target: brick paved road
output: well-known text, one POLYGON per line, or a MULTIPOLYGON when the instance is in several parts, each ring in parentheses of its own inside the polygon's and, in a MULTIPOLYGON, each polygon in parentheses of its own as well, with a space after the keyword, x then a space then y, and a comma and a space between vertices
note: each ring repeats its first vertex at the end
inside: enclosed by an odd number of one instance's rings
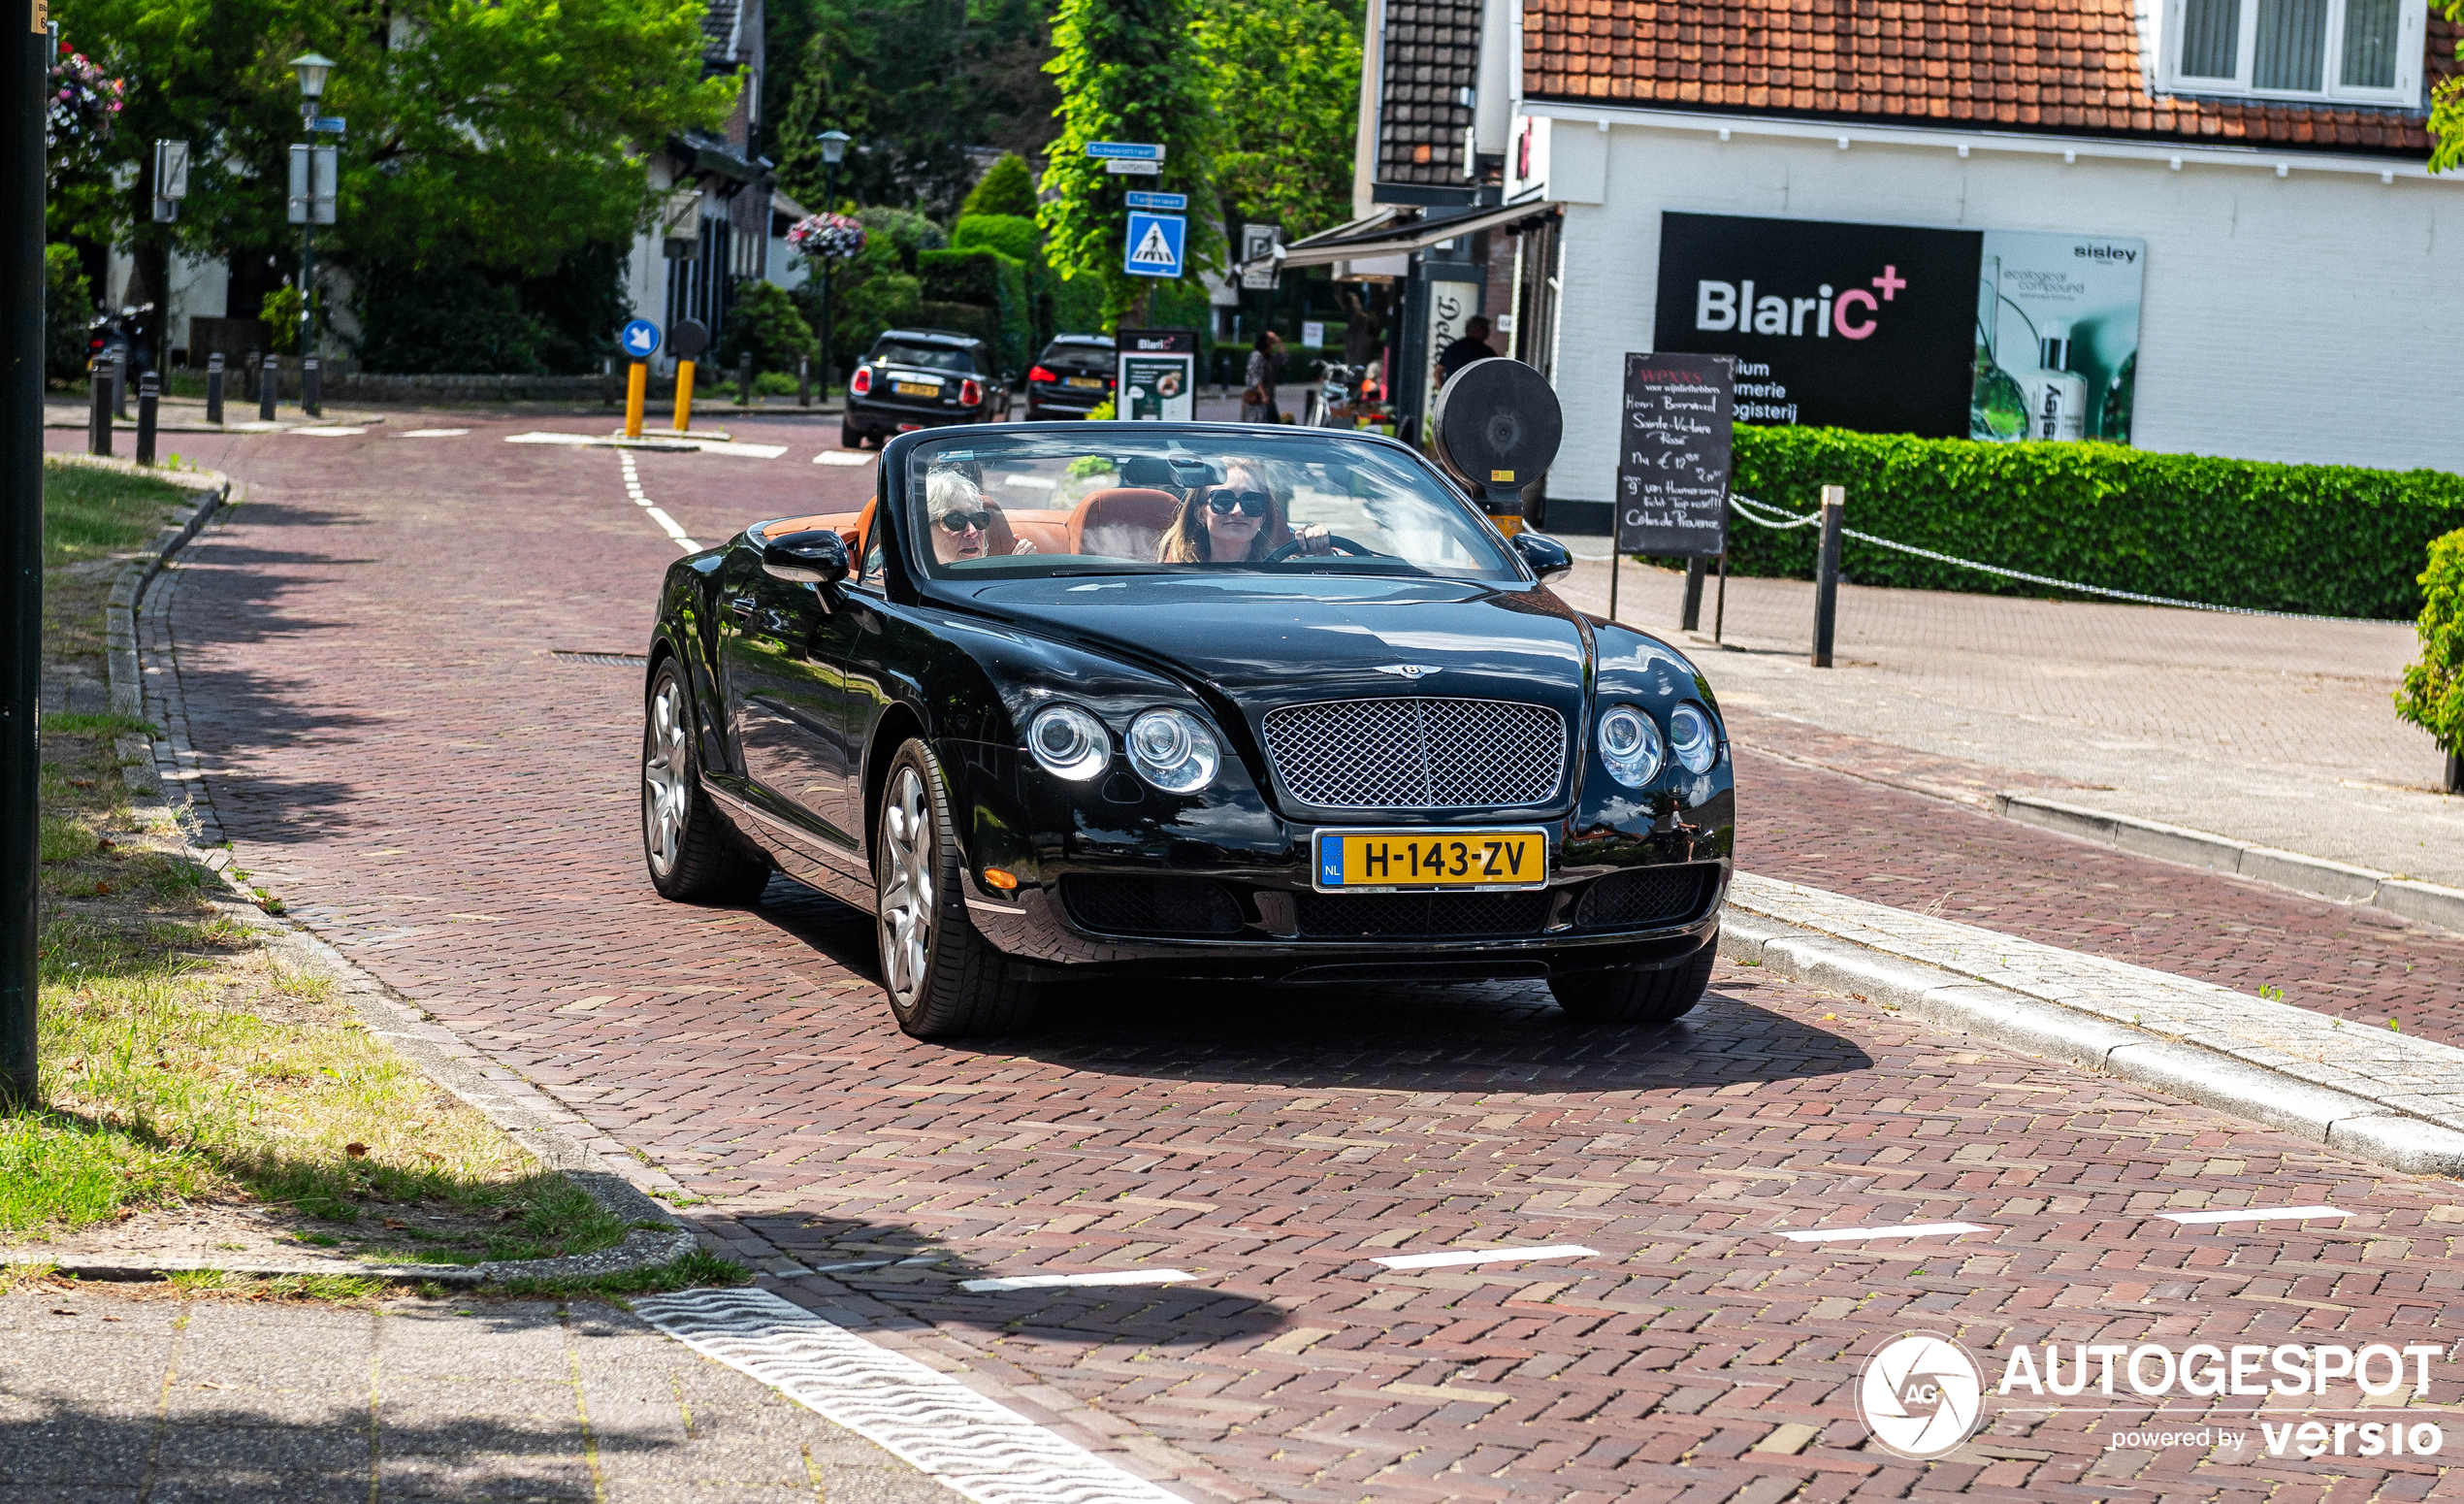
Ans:
MULTIPOLYGON (((1979 1351, 2021 1341, 2450 1341, 2464 1198, 2091 1077, 2031 1065, 1751 971, 1723 967, 1706 1009, 1670 1031, 1570 1030, 1530 987, 1261 997, 1214 990, 1093 991, 1061 1004, 1048 1030, 985 1051, 918 1044, 893 1031, 875 987, 868 926, 781 881, 750 911, 665 906, 641 878, 633 819, 638 676, 544 657, 549 648, 639 650, 653 584, 676 548, 623 496, 614 454, 498 443, 532 423, 451 441, 264 439, 245 450, 254 503, 199 545, 173 606, 193 733, 241 864, 350 955, 709 1199, 695 1213, 752 1259, 828 1263, 940 1255, 943 1261, 788 1279, 785 1293, 840 1315, 1199 1497, 1786 1499, 1956 1494, 2015 1498, 2428 1498, 2439 1475, 2418 1459, 2261 1460, 2101 1450, 2106 1431, 2149 1418, 2119 1403, 1998 1417, 1987 1447, 1923 1469, 1866 1449, 1844 1386, 1877 1340, 1915 1325, 1955 1329, 1979 1351), (1367 1261, 1396 1249, 1556 1242, 1600 1251, 1566 1263, 1394 1273, 1367 1261), (1195 1273, 1184 1287, 966 1294, 957 1278, 1137 1265, 1195 1273), (2350 1221, 2215 1230, 2147 1220, 2159 1207, 2336 1204, 2350 1221), (1952 1241, 1788 1244, 1769 1228, 1947 1221, 1989 1226, 1952 1241)), ((2342 980, 2354 1003, 2435 1011, 2401 965, 2455 966, 2414 932, 2357 932, 2350 917, 1767 757, 1743 762, 1749 866, 1944 913, 2213 975, 2266 934, 2270 959, 2342 980)), ((782 460, 644 455, 646 492, 704 542, 754 516, 864 492, 867 474, 809 465, 810 441, 782 460)))

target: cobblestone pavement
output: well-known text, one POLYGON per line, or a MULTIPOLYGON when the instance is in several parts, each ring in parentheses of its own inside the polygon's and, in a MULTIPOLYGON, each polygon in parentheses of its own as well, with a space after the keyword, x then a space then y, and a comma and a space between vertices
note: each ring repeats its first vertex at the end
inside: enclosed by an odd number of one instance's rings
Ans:
POLYGON ((391 1301, 362 1309, 220 1298, 187 1299, 108 1287, 24 1291, 0 1298, 0 1497, 20 1504, 374 1504, 392 1500, 527 1500, 546 1504, 772 1504, 824 1499, 906 1504, 956 1504, 958 1495, 751 1379, 665 1339, 629 1315, 603 1304, 484 1299, 391 1301))
MULTIPOLYGON (((625 495, 609 451, 502 445, 502 429, 457 443, 275 437, 247 453, 252 503, 199 541, 172 603, 190 728, 240 864, 345 953, 684 1183, 706 1230, 773 1273, 779 1288, 1193 1498, 2429 1498, 2443 1476, 2432 1458, 2261 1458, 2249 1449, 2105 1447, 2115 1427, 2222 1416, 2240 1401, 1996 1400, 1985 1444, 1925 1466, 1868 1447, 1848 1385, 1878 1340, 1913 1326, 1955 1331, 1989 1363, 2013 1342, 2451 1342, 2464 1197, 2097 1078, 1998 1055, 1864 1005, 1725 965, 1703 1010, 1669 1030, 1573 1030, 1528 986, 1303 995, 1087 988, 1058 1000, 1044 1031, 977 1050, 922 1044, 895 1033, 875 985, 869 924, 783 881, 748 910, 664 905, 641 877, 634 819, 638 673, 548 657, 551 649, 639 651, 655 581, 677 548, 625 495), (1431 1249, 1556 1244, 1597 1252, 1540 1263, 1395 1271, 1370 1260, 1431 1249), (965 1278, 1130 1269, 1185 1271, 1185 1285, 965 1291, 965 1278), (2177 1226, 2160 1210, 2318 1204, 2348 1215, 2309 1222, 2177 1226), (1949 1222, 1985 1230, 1906 1241, 1787 1242, 1773 1230, 1949 1222)), ((2359 989, 2351 1002, 2434 1009, 2403 977, 2417 932, 2357 930, 2352 917, 1772 758, 1741 760, 1750 867, 2162 965, 2226 967, 2260 945, 2359 989)), ((812 465, 801 447, 777 461, 647 453, 636 461, 646 495, 703 542, 760 515, 862 497, 867 472, 812 465)), ((2449 1376, 2435 1364, 2416 1415, 2444 1419, 2449 1376)))

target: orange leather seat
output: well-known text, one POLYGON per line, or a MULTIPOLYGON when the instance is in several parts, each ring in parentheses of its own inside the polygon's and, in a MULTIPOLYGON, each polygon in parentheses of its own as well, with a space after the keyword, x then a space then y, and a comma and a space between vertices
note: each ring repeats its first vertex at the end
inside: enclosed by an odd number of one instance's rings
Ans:
POLYGON ((1158 556, 1161 539, 1179 511, 1181 499, 1169 491, 1143 487, 1114 487, 1092 492, 1078 504, 1067 524, 1068 552, 1153 562, 1158 556))

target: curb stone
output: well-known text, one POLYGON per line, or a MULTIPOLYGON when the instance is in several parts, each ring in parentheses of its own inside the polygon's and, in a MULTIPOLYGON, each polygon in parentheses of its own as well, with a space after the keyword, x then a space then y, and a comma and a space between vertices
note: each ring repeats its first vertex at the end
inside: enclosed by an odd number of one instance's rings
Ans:
MULTIPOLYGON (((649 1193, 685 1193, 665 1172, 631 1159, 609 1138, 586 1144, 570 1128, 587 1127, 511 1070, 493 1063, 300 924, 264 913, 232 869, 185 736, 176 667, 146 670, 140 657, 137 615, 157 619, 167 591, 148 594, 147 587, 215 513, 244 498, 244 488, 216 472, 148 473, 205 493, 185 520, 165 528, 117 576, 105 610, 113 712, 139 717, 156 708, 164 739, 126 736, 117 743, 140 822, 179 832, 193 860, 219 876, 229 892, 205 896, 226 919, 254 932, 282 963, 297 971, 327 980, 347 998, 372 1035, 401 1054, 444 1091, 488 1118, 547 1168, 562 1172, 600 1206, 632 1226, 622 1243, 594 1253, 464 1265, 381 1263, 335 1259, 249 1262, 194 1259, 43 1260, 15 1250, 14 1262, 44 1262, 66 1274, 101 1280, 146 1280, 176 1272, 210 1270, 249 1275, 346 1275, 472 1287, 513 1279, 592 1279, 659 1267, 694 1251, 700 1240, 649 1193)), ((83 463, 134 472, 135 464, 81 458, 83 463)))
POLYGON ((2407 1174, 2464 1175, 2464 1131, 2420 1119, 2383 1101, 2327 1088, 2202 1047, 2189 1038, 2174 1039, 2101 1019, 1956 972, 1915 963, 1734 904, 1724 914, 1720 944, 1724 957, 1806 984, 1864 998, 2029 1055, 2046 1057, 2158 1091, 2302 1137, 2407 1174))
POLYGON ((2134 853, 2238 875, 2317 898, 2373 907, 2415 922, 2464 933, 2464 891, 2199 831, 2067 803, 2016 790, 1995 793, 1992 811, 1998 816, 2134 853))

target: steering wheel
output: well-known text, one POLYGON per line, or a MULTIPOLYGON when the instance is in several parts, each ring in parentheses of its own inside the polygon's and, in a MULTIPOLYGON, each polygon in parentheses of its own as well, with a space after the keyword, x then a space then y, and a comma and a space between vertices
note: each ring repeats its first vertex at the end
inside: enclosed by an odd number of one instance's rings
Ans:
MULTIPOLYGON (((1338 535, 1324 535, 1327 541, 1346 556, 1379 557, 1377 551, 1359 542, 1338 535)), ((1296 538, 1266 555, 1260 563, 1275 563, 1303 552, 1305 539, 1296 538)))

